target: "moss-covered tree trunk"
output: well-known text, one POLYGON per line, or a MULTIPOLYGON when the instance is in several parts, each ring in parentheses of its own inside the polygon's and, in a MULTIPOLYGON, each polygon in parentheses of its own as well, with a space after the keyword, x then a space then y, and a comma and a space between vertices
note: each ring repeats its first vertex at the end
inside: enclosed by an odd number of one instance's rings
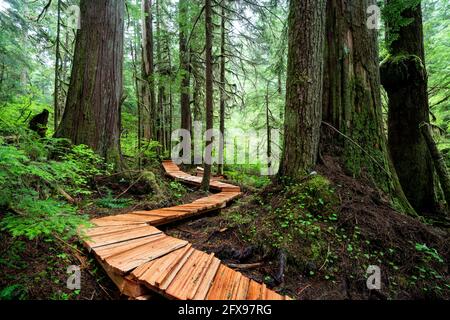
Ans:
POLYGON ((405 197, 390 159, 387 148, 386 137, 383 126, 378 59, 377 31, 367 28, 367 9, 376 0, 347 1, 329 0, 327 4, 327 17, 324 76, 323 129, 322 149, 327 152, 340 157, 343 161, 348 171, 355 177, 365 177, 372 181, 374 185, 388 194, 398 208, 411 213, 414 212, 405 197))
POLYGON ((75 144, 84 144, 89 146, 108 161, 115 164, 118 170, 121 166, 120 135, 120 106, 123 94, 122 87, 124 24, 124 0, 109 0, 101 1, 81 0, 80 4, 81 18, 81 29, 77 32, 73 66, 65 110, 62 119, 55 136, 67 138, 75 144))
POLYGON ((280 165, 279 176, 294 179, 298 179, 315 166, 317 160, 322 109, 323 63, 323 51, 325 28, 325 16, 326 0, 291 0, 289 9, 288 28, 288 58, 286 92, 284 140, 282 159, 280 165))
MULTIPOLYGON (((381 65, 381 77, 382 83, 388 94, 389 102, 388 125, 388 144, 390 153, 404 191, 406 196, 415 209, 422 212, 429 212, 435 210, 435 200, 433 164, 424 138, 421 133, 419 126, 422 122, 429 123, 429 110, 427 90, 427 77, 424 60, 424 52, 421 8, 420 4, 414 7, 404 9, 401 14, 403 18, 408 18, 412 20, 408 25, 397 28, 393 25, 397 21, 388 21, 387 30, 388 48, 390 55, 381 65)), ((388 10, 390 4, 398 4, 398 0, 389 0, 386 5, 388 10)))

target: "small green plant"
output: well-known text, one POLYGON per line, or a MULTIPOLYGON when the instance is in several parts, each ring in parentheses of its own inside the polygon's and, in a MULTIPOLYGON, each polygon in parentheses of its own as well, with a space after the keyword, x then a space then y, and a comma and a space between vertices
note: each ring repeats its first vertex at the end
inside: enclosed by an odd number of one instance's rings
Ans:
POLYGON ((415 245, 415 249, 419 252, 420 252, 424 253, 427 257, 426 260, 432 259, 440 263, 444 263, 444 261, 442 257, 439 254, 436 249, 432 248, 430 248, 425 244, 416 243, 415 245))
POLYGON ((96 205, 99 207, 113 209, 122 209, 128 207, 133 201, 132 199, 126 198, 116 198, 112 195, 111 191, 109 191, 106 197, 101 198, 96 201, 96 205))
POLYGON ((0 300, 21 300, 26 299, 27 292, 25 287, 23 285, 19 284, 12 284, 0 290, 0 300))
POLYGON ((169 185, 170 189, 172 190, 173 194, 176 198, 181 198, 186 192, 186 190, 184 186, 178 182, 174 181, 171 181, 169 185))
POLYGON ((27 264, 22 258, 22 255, 25 250, 25 242, 20 240, 14 240, 10 245, 7 250, 6 250, 0 254, 0 267, 4 266, 20 270, 26 268, 27 264))

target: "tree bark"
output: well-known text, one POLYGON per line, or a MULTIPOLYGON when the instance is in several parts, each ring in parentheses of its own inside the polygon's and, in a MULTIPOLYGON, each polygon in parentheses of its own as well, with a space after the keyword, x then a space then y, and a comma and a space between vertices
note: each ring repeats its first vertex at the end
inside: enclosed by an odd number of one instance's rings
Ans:
POLYGON ((266 153, 268 161, 267 165, 268 167, 268 172, 271 173, 272 169, 272 163, 271 159, 272 155, 271 134, 270 114, 269 101, 269 89, 270 81, 267 81, 266 88, 265 98, 266 116, 266 122, 267 146, 266 153))
POLYGON ((218 170, 218 175, 223 175, 224 163, 224 143, 225 135, 224 137, 225 129, 225 110, 226 104, 225 100, 226 96, 225 94, 226 76, 226 71, 225 32, 226 13, 225 10, 225 0, 222 4, 221 13, 221 43, 220 48, 221 52, 220 63, 220 104, 219 127, 222 137, 219 143, 219 162, 217 172, 218 170))
POLYGON ((421 126, 421 131, 424 137, 436 169, 437 173, 444 196, 447 204, 447 208, 450 209, 450 176, 447 169, 444 157, 443 156, 437 147, 432 136, 430 125, 424 122, 421 126))
POLYGON ((137 115, 138 119, 137 124, 137 159, 138 169, 141 170, 142 166, 142 144, 143 132, 142 109, 144 100, 142 96, 142 92, 143 92, 141 84, 142 80, 141 80, 139 75, 138 60, 138 44, 140 44, 140 30, 138 30, 138 24, 134 21, 132 22, 133 30, 133 37, 130 37, 130 49, 132 61, 133 69, 133 74, 135 90, 135 94, 137 103, 137 115))
POLYGON ((366 25, 367 15, 366 11, 369 6, 375 4, 376 0, 349 1, 330 0, 327 4, 327 17, 325 57, 323 116, 323 121, 332 126, 323 126, 322 147, 324 151, 341 158, 347 170, 355 177, 363 177, 372 181, 374 185, 388 194, 397 208, 410 213, 414 212, 404 195, 395 170, 390 159, 386 145, 386 138, 383 125, 378 60, 377 31, 368 29, 366 25))
MULTIPOLYGON (((406 26, 400 27, 397 39, 388 46, 390 56, 381 64, 381 81, 388 94, 389 101, 388 124, 388 147, 401 184, 406 196, 414 208, 418 211, 430 212, 436 209, 435 197, 433 164, 424 138, 420 131, 419 126, 422 122, 429 123, 429 110, 427 88, 427 76, 425 66, 421 8, 420 5, 404 10, 401 16, 411 18, 412 22, 406 26)), ((387 28, 388 38, 392 38, 391 29, 388 21, 387 28)), ((387 5, 394 1, 388 0, 387 5)))
POLYGON ((60 74, 61 68, 60 64, 61 58, 60 48, 61 34, 61 0, 57 0, 57 31, 55 43, 56 43, 55 54, 55 66, 54 89, 54 129, 56 132, 60 119, 61 115, 60 96, 60 89, 61 91, 60 82, 61 84, 60 78, 60 74))
POLYGON ((153 28, 152 5, 152 0, 142 0, 142 11, 143 15, 142 22, 142 45, 143 77, 145 80, 142 85, 142 93, 145 112, 144 123, 144 137, 147 139, 154 139, 155 135, 155 124, 156 100, 154 78, 154 51, 153 28))
POLYGON ((288 21, 288 60, 286 94, 284 140, 283 152, 280 167, 279 176, 298 180, 315 166, 318 154, 322 107, 323 65, 323 51, 325 28, 325 0, 291 0, 288 21))
POLYGON ((187 43, 187 36, 188 30, 186 21, 188 21, 188 1, 184 0, 179 0, 179 42, 180 64, 181 75, 180 92, 181 121, 181 129, 187 130, 192 133, 192 122, 190 104, 190 66, 189 49, 187 43))
POLYGON ((163 38, 161 32, 161 0, 156 0, 155 4, 156 6, 156 35, 157 39, 156 44, 157 68, 158 74, 158 90, 157 107, 157 111, 155 115, 156 119, 156 140, 160 143, 161 147, 157 149, 161 155, 164 151, 166 146, 165 135, 165 107, 164 109, 165 101, 166 91, 164 83, 163 78, 166 72, 163 65, 164 64, 162 56, 162 48, 163 38))
POLYGON ((122 166, 120 146, 120 106, 123 94, 122 83, 124 27, 124 0, 109 0, 101 1, 81 0, 80 4, 81 18, 81 29, 77 31, 74 59, 69 90, 65 109, 62 119, 55 136, 70 139, 73 144, 86 144, 109 162, 113 163, 118 171, 122 166))
MULTIPOLYGON (((212 53, 212 45, 213 37, 212 30, 213 26, 212 21, 212 11, 211 0, 205 0, 205 33, 206 43, 205 56, 206 66, 205 71, 206 93, 206 131, 213 128, 213 86, 212 53)), ((205 154, 204 168, 204 172, 201 186, 203 190, 207 191, 209 189, 211 174, 211 163, 206 163, 211 161, 212 154, 205 154)), ((213 142, 211 138, 210 140, 206 142, 206 147, 210 146, 213 142)))

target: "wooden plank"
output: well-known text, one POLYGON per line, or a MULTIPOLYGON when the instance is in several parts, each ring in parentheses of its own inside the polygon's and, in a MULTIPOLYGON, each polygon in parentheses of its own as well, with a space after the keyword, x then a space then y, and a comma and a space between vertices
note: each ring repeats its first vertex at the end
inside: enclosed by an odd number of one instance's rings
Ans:
POLYGON ((284 297, 272 290, 267 290, 267 291, 266 295, 265 300, 284 300, 284 297))
POLYGON ((265 283, 263 283, 261 289, 261 295, 260 300, 266 300, 267 291, 267 287, 265 283))
POLYGON ((150 216, 146 216, 133 214, 119 214, 121 215, 110 216, 91 220, 92 223, 94 223, 99 226, 116 225, 120 225, 120 223, 125 224, 133 224, 131 223, 137 224, 148 223, 155 219, 150 216), (114 224, 110 222, 119 222, 114 224), (104 222, 103 224, 101 223, 104 222))
POLYGON ((158 240, 167 236, 164 234, 157 234, 148 237, 131 240, 124 242, 117 243, 97 248, 93 250, 97 256, 99 256, 103 260, 107 258, 126 251, 158 240))
POLYGON ((250 280, 250 283, 248 289, 246 300, 261 300, 261 284, 260 284, 253 280, 250 280))
POLYGON ((179 291, 184 284, 189 274, 195 266, 195 265, 202 256, 203 254, 201 251, 193 249, 192 253, 189 257, 184 263, 182 268, 180 268, 175 276, 172 280, 170 284, 165 289, 166 293, 172 296, 177 294, 177 290, 179 291))
POLYGON ((150 243, 142 245, 110 257, 106 259, 106 262, 113 268, 122 273, 128 272, 144 263, 160 257, 171 252, 187 245, 188 241, 181 240, 167 236, 150 243))
POLYGON ((246 299, 249 286, 250 282, 250 279, 244 276, 242 276, 240 280, 236 294, 233 296, 233 300, 244 300, 246 299))
POLYGON ((221 264, 220 260, 214 257, 209 267, 206 271, 200 284, 194 296, 193 297, 189 297, 189 299, 200 300, 204 300, 206 297, 210 289, 213 282, 213 280, 221 264))
POLYGON ((191 291, 187 294, 186 298, 189 300, 192 300, 196 294, 202 283, 207 272, 211 266, 214 260, 215 260, 214 253, 210 253, 212 254, 209 254, 206 260, 203 264, 199 262, 199 270, 198 277, 192 281, 194 284, 192 288, 188 289, 191 291))
POLYGON ((90 221, 98 227, 117 226, 135 225, 139 225, 144 223, 143 222, 131 220, 121 220, 123 221, 118 220, 106 219, 110 217, 107 217, 103 218, 98 218, 90 220, 90 221))
POLYGON ((189 295, 196 295, 193 291, 198 288, 197 284, 200 284, 201 278, 200 278, 206 265, 211 262, 210 256, 202 251, 195 250, 182 269, 178 273, 169 286, 165 292, 176 299, 182 300, 186 300, 189 295))
POLYGON ((235 296, 237 296, 239 284, 242 277, 242 274, 233 270, 233 271, 226 288, 222 291, 221 295, 220 300, 231 300, 235 299, 235 296))
POLYGON ((215 277, 212 285, 206 298, 208 300, 223 300, 224 295, 228 290, 230 283, 234 276, 234 270, 233 270, 222 264, 221 264, 217 273, 215 277))
POLYGON ((189 287, 186 297, 188 300, 192 300, 194 298, 204 279, 206 274, 214 261, 214 260, 218 260, 214 257, 214 253, 210 253, 207 257, 204 263, 200 262, 199 263, 199 267, 198 269, 199 271, 195 279, 193 276, 192 281, 193 285, 190 289, 189 287))
POLYGON ((235 270, 235 274, 232 286, 230 288, 228 296, 227 294, 229 300, 236 300, 237 297, 239 293, 239 286, 243 277, 244 277, 240 272, 236 272, 235 270))
POLYGON ((174 206, 176 207, 171 207, 163 209, 163 211, 168 212, 171 214, 184 213, 188 212, 192 212, 196 211, 190 208, 186 208, 181 206, 174 206))
POLYGON ((168 268, 168 272, 165 274, 160 276, 156 281, 156 285, 162 290, 166 290, 186 262, 194 252, 195 251, 193 248, 189 248, 189 249, 180 260, 179 260, 175 262, 168 268))
POLYGON ((135 211, 131 212, 131 214, 136 215, 141 215, 147 217, 166 217, 168 216, 167 212, 160 210, 162 209, 156 209, 158 210, 154 210, 144 211, 146 210, 135 211))
POLYGON ((185 210, 181 210, 171 209, 177 207, 171 207, 173 208, 156 209, 158 210, 150 211, 134 211, 133 214, 144 216, 153 216, 162 218, 163 217, 170 217, 176 215, 177 212, 181 214, 182 213, 187 211, 185 210))
POLYGON ((142 265, 135 269, 132 273, 138 280, 143 282, 151 287, 157 287, 157 282, 160 277, 165 275, 171 271, 171 266, 179 262, 186 254, 191 248, 191 244, 189 244, 184 247, 174 251, 158 259, 153 260, 142 265))
POLYGON ((140 227, 147 226, 147 224, 143 223, 139 223, 141 224, 111 226, 93 227, 80 230, 79 232, 81 235, 90 236, 94 236, 104 234, 113 233, 118 231, 129 230, 135 229, 140 227))
POLYGON ((118 288, 121 293, 130 297, 137 297, 142 296, 148 294, 148 289, 141 285, 136 281, 127 276, 123 276, 115 272, 106 264, 100 260, 98 260, 99 263, 103 268, 108 275, 118 288))
POLYGON ((90 247, 95 249, 96 248, 107 245, 134 239, 141 238, 158 234, 161 234, 162 232, 154 227, 146 225, 144 226, 129 230, 122 230, 110 233, 97 235, 98 236, 92 236, 88 238, 90 239, 85 240, 86 244, 90 247))

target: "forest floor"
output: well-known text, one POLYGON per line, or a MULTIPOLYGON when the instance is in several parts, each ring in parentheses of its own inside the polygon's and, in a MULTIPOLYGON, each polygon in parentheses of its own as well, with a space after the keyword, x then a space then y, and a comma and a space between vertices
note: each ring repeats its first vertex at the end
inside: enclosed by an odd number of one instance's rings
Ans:
MULTIPOLYGON (((319 174, 290 187, 277 187, 269 184, 262 190, 243 185, 244 196, 227 209, 162 227, 167 234, 190 241, 194 247, 209 253, 213 252, 227 264, 253 279, 262 282, 281 293, 300 299, 450 299, 450 288, 448 264, 450 260, 449 230, 432 226, 394 211, 387 203, 383 196, 366 182, 357 181, 345 174, 337 160, 326 158, 317 168, 319 174), (377 265, 381 268, 382 278, 381 290, 368 290, 366 286, 366 270, 369 265, 377 265)), ((103 270, 75 238, 67 242, 59 239, 36 240, 14 239, 5 233, 0 233, 0 288, 11 288, 13 299, 67 299, 90 300, 124 299, 103 270), (81 265, 82 274, 81 289, 73 291, 66 288, 68 265, 81 265)), ((123 213, 138 209, 148 210, 191 202, 207 194, 164 178, 161 169, 154 172, 160 189, 157 197, 149 197, 149 185, 145 181, 136 183, 113 177, 97 181, 95 197, 84 202, 82 209, 90 218, 123 213)))

